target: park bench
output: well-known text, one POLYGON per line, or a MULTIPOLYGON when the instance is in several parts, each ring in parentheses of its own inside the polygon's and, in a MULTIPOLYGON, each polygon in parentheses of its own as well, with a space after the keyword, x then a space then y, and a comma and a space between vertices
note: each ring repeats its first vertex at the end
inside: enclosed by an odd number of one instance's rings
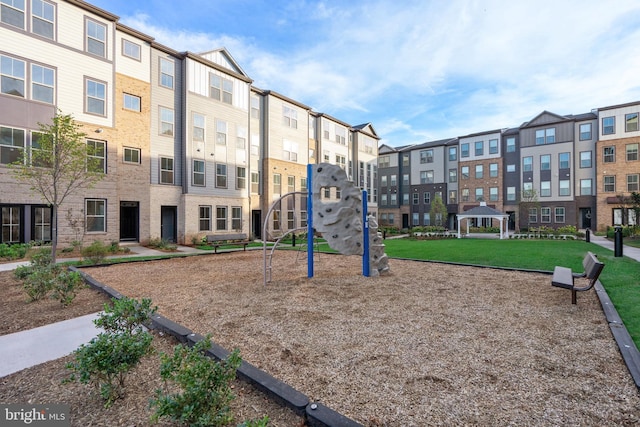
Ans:
POLYGON ((552 281, 552 286, 558 287, 571 290, 572 294, 572 304, 577 304, 577 292, 582 291, 587 291, 595 285, 600 274, 604 267, 604 264, 598 260, 596 256, 591 252, 588 251, 582 263, 583 264, 584 272, 580 273, 574 273, 570 268, 559 266, 555 266, 552 281), (583 278, 588 280, 588 284, 579 288, 575 286, 575 278, 583 278))
POLYGON ((214 248, 214 253, 217 253, 217 249, 221 246, 226 245, 235 245, 242 246, 245 251, 248 244, 252 242, 248 240, 246 233, 236 233, 234 234, 222 234, 206 235, 207 243, 214 248))

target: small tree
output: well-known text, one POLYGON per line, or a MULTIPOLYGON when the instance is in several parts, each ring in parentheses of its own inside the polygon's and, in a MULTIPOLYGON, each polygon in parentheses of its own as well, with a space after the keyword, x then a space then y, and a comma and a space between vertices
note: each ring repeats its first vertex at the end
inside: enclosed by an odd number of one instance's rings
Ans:
POLYGON ((519 204, 521 218, 526 215, 527 221, 527 228, 530 229, 531 225, 529 213, 529 210, 533 208, 539 208, 540 204, 538 200, 538 195, 536 189, 531 189, 529 190, 523 190, 519 204))
POLYGON ((81 188, 92 188, 104 175, 98 167, 99 160, 91 155, 91 149, 85 142, 86 134, 80 131, 80 125, 76 123, 71 115, 63 115, 59 110, 52 120, 52 124, 39 124, 40 128, 39 132, 35 133, 30 151, 24 153, 23 158, 13 164, 15 177, 20 181, 29 184, 32 192, 38 194, 52 209, 51 227, 52 253, 52 262, 55 263, 58 237, 57 221, 58 217, 58 209, 68 196, 81 188))
POLYGON ((443 226, 443 220, 447 215, 447 208, 439 194, 436 194, 433 201, 431 205, 430 216, 431 223, 437 226, 443 226))

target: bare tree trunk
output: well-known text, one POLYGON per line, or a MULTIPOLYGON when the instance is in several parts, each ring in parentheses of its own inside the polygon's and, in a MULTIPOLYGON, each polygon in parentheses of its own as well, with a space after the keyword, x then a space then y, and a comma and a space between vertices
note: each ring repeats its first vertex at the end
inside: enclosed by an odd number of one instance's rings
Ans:
POLYGON ((51 257, 53 265, 56 263, 56 256, 58 237, 58 208, 56 205, 52 205, 52 232, 51 236, 52 240, 51 245, 52 249, 51 257))

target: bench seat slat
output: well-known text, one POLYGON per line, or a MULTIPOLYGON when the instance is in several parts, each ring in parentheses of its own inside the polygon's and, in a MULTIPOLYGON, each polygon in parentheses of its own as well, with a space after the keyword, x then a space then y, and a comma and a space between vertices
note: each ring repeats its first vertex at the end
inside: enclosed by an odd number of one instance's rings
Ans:
POLYGON ((574 277, 571 269, 566 267, 556 266, 554 270, 552 281, 552 286, 560 287, 566 289, 573 289, 573 283, 574 277))

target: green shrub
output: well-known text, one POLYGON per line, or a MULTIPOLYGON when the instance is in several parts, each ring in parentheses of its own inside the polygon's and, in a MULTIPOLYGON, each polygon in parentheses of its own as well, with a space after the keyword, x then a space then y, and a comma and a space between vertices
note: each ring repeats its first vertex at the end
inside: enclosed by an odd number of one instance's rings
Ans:
POLYGON ((577 235, 578 231, 576 227, 572 225, 565 225, 567 226, 563 226, 556 229, 556 232, 559 234, 573 235, 577 235))
POLYGON ((53 281, 52 294, 52 298, 56 299, 65 307, 71 304, 71 303, 75 298, 79 289, 85 284, 80 273, 66 270, 60 272, 55 276, 55 280, 53 281))
POLYGON ((158 238, 154 238, 149 241, 149 242, 148 246, 156 249, 168 251, 173 251, 177 250, 177 245, 174 244, 165 239, 158 238))
POLYGON ((88 259, 90 263, 94 264, 98 264, 103 262, 110 251, 110 248, 100 241, 95 240, 91 245, 86 247, 82 248, 81 253, 84 258, 88 259))
POLYGON ((21 259, 25 257, 31 245, 27 244, 12 244, 0 243, 0 259, 11 260, 21 259))
POLYGON ((35 265, 28 267, 29 271, 25 273, 23 280, 23 289, 27 294, 29 302, 32 302, 40 300, 48 295, 50 291, 54 288, 57 275, 60 273, 61 269, 58 265, 49 265, 45 266, 35 265))
POLYGON ((151 352, 152 335, 142 327, 142 323, 149 321, 151 314, 156 310, 150 308, 150 300, 137 301, 126 298, 114 302, 113 306, 105 305, 105 311, 93 322, 106 330, 86 344, 81 345, 74 353, 74 360, 66 365, 71 374, 67 381, 78 381, 84 384, 91 384, 99 393, 104 402, 105 407, 110 407, 118 398, 123 397, 126 374, 139 363, 142 358, 151 352))
POLYGON ((237 368, 241 365, 241 358, 237 349, 232 352, 226 360, 217 362, 203 353, 211 346, 210 338, 208 336, 190 349, 182 345, 175 346, 173 355, 161 353, 161 376, 165 383, 169 381, 179 387, 181 392, 170 394, 160 389, 156 390, 156 398, 151 400, 151 405, 155 407, 155 412, 151 419, 156 422, 161 418, 166 417, 191 426, 222 426, 234 421, 229 405, 234 397, 231 387, 231 382, 235 377, 237 368))

